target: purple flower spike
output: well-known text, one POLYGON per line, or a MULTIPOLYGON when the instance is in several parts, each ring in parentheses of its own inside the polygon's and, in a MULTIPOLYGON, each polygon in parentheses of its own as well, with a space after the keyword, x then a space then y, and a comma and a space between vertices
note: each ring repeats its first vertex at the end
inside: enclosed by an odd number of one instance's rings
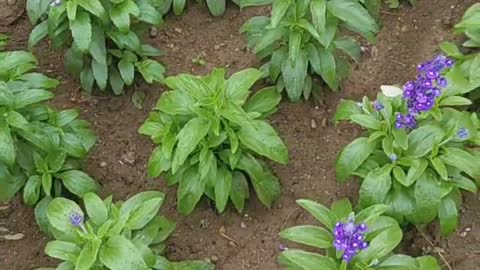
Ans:
POLYGON ((380 102, 379 101, 375 101, 374 104, 374 106, 375 110, 379 111, 383 109, 384 109, 384 105, 380 102))
POLYGON ((342 257, 347 263, 350 262, 359 251, 368 247, 368 243, 364 241, 365 239, 365 234, 368 230, 366 224, 355 224, 353 218, 351 218, 345 223, 340 222, 336 224, 334 230, 334 234, 335 238, 333 244, 337 251, 342 251, 344 252, 342 257))
POLYGON ((80 214, 75 212, 71 212, 69 215, 70 220, 71 224, 75 227, 79 227, 83 225, 83 220, 84 222, 83 216, 80 214))
POLYGON ((408 129, 412 129, 416 128, 416 118, 420 113, 429 111, 433 109, 437 99, 442 95, 442 89, 446 87, 448 83, 446 79, 442 75, 445 69, 452 67, 454 63, 453 60, 443 55, 439 55, 430 60, 420 64, 417 67, 418 74, 415 81, 408 81, 403 87, 404 90, 403 97, 407 104, 408 112, 405 114, 397 114, 397 118, 395 124, 395 129, 400 129, 404 128, 408 129))
POLYGON ((414 115, 412 114, 408 114, 404 115, 399 113, 396 117, 395 127, 398 129, 406 128, 407 129, 412 129, 416 128, 416 120, 414 115))
POLYGON ((468 138, 470 134, 470 133, 469 129, 465 128, 460 128, 457 133, 457 137, 460 139, 464 140, 468 138))

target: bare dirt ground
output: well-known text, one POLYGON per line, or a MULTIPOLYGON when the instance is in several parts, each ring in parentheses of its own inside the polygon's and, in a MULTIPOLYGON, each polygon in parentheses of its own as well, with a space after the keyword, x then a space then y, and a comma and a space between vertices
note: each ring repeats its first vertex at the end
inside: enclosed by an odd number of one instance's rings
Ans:
MULTIPOLYGON (((114 194, 117 199, 122 199, 140 191, 150 189, 164 190, 169 198, 162 209, 162 213, 177 221, 177 230, 169 241, 168 256, 172 259, 208 259, 216 263, 218 270, 245 270, 250 269, 273 270, 281 269, 276 260, 281 242, 277 234, 283 228, 297 224, 314 222, 294 204, 297 198, 309 198, 327 204, 345 196, 355 201, 358 183, 354 180, 346 184, 336 183, 334 171, 334 161, 340 149, 359 134, 359 130, 350 125, 343 124, 336 127, 331 122, 338 101, 342 98, 359 99, 364 95, 375 96, 381 84, 401 83, 415 77, 415 65, 437 54, 440 41, 451 39, 451 26, 475 0, 420 0, 415 8, 405 7, 398 10, 384 10, 380 20, 383 26, 376 45, 362 44, 369 48, 361 63, 352 67, 352 73, 339 93, 326 92, 318 103, 306 102, 295 104, 283 101, 280 111, 270 119, 289 147, 291 162, 286 166, 272 165, 282 184, 282 198, 268 211, 252 195, 244 214, 237 214, 232 207, 219 216, 204 200, 192 215, 184 218, 175 213, 175 188, 165 188, 163 180, 147 178, 145 165, 153 148, 149 139, 138 134, 137 130, 164 89, 160 86, 137 85, 137 89, 144 90, 148 97, 143 110, 137 110, 130 101, 130 94, 118 97, 97 93, 89 98, 79 91, 79 85, 63 72, 63 52, 54 52, 45 41, 34 51, 40 60, 42 72, 62 81, 53 104, 59 108, 80 108, 83 117, 90 121, 100 139, 87 161, 86 171, 103 184, 103 195, 114 194), (219 230, 223 230, 234 242, 221 236, 219 230)), ((267 8, 246 9, 240 13, 236 6, 230 5, 225 16, 221 18, 212 18, 204 5, 191 3, 183 17, 168 16, 166 27, 160 29, 154 38, 149 37, 146 41, 162 48, 167 55, 160 59, 167 65, 169 74, 184 72, 203 74, 217 66, 228 66, 230 72, 259 65, 254 56, 245 49, 245 38, 238 33, 240 26, 251 16, 269 13, 267 8), (195 65, 191 60, 199 56, 207 62, 204 66, 195 65)), ((480 197, 466 195, 459 232, 448 239, 439 238, 435 225, 430 226, 423 236, 414 230, 407 230, 403 250, 411 254, 430 253, 437 256, 439 251, 448 263, 443 262, 445 270, 478 270, 480 259, 480 197)), ((21 204, 19 197, 4 210, 0 210, 0 227, 12 232, 26 235, 21 240, 13 241, 0 240, 0 269, 28 270, 37 267, 55 265, 54 261, 44 255, 43 248, 48 239, 38 230, 33 217, 33 210, 21 204)), ((26 16, 18 9, 6 10, 0 0, 0 32, 6 32, 13 37, 9 49, 25 49, 31 27, 26 16)))

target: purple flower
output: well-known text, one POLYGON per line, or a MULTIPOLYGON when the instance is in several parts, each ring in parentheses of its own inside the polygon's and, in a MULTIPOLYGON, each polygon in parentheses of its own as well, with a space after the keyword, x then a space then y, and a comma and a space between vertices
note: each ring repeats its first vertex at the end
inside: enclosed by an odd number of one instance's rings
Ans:
POLYGON ((408 113, 404 115, 402 114, 397 114, 397 120, 394 126, 398 129, 404 128, 413 129, 416 127, 416 118, 419 113, 430 111, 435 105, 437 98, 441 96, 442 91, 440 91, 448 85, 447 79, 442 76, 442 72, 454 64, 453 60, 443 55, 439 55, 430 60, 420 64, 417 67, 418 74, 415 81, 408 81, 403 87, 404 91, 403 98, 407 103, 408 113))
POLYGON ((468 138, 470 134, 470 133, 469 129, 465 128, 460 128, 457 133, 457 137, 460 139, 464 140, 468 138))
POLYGON ((375 110, 379 111, 383 109, 384 109, 384 105, 380 102, 378 100, 374 102, 374 106, 375 110))
POLYGON ((279 246, 279 250, 283 252, 283 251, 287 251, 289 249, 286 245, 282 244, 280 245, 279 246))
POLYGON ((333 244, 337 251, 342 251, 344 252, 342 257, 347 263, 351 261, 356 254, 360 251, 368 247, 368 244, 365 240, 365 234, 368 228, 365 224, 355 224, 353 218, 349 218, 349 220, 345 223, 340 222, 335 225, 334 232, 334 242, 333 244))
POLYGON ((84 222, 83 215, 80 214, 75 212, 71 212, 69 215, 70 220, 71 224, 75 227, 79 227, 83 225, 83 220, 84 222))
POLYGON ((398 160, 398 158, 396 154, 391 154, 389 157, 392 162, 394 162, 398 160))
POLYGON ((396 129, 400 129, 404 128, 409 129, 414 129, 416 126, 417 125, 415 116, 412 114, 408 114, 404 115, 400 113, 399 112, 396 116, 396 120, 395 125, 396 129))

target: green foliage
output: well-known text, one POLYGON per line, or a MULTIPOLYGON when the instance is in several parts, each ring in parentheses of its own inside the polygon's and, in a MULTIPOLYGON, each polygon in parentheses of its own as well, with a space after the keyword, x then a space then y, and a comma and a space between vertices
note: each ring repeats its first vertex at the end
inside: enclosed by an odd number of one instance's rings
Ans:
POLYGON ((355 215, 352 211, 352 207, 348 199, 335 202, 330 209, 318 203, 308 200, 297 200, 298 204, 318 220, 324 226, 303 225, 285 229, 280 234, 281 238, 308 246, 323 251, 322 254, 296 249, 289 249, 281 254, 278 260, 286 269, 321 270, 357 270, 372 269, 435 270, 441 269, 434 257, 428 256, 413 258, 409 256, 392 253, 401 241, 403 234, 396 220, 382 215, 389 207, 385 205, 374 205, 361 211, 355 215), (365 223, 368 229, 364 240, 369 243, 368 248, 361 250, 349 264, 341 259, 343 251, 337 251, 333 245, 335 237, 334 227, 337 222, 346 223, 353 220, 355 224, 365 223))
POLYGON ((135 269, 142 270, 153 269, 164 270, 168 269, 183 270, 213 270, 214 266, 206 262, 198 261, 171 262, 161 255, 165 247, 164 242, 175 229, 175 224, 162 216, 158 216, 159 209, 164 200, 164 194, 156 191, 146 191, 133 196, 125 202, 112 203, 112 195, 104 200, 92 193, 85 194, 83 201, 86 213, 74 202, 63 198, 56 198, 49 205, 46 213, 49 228, 56 240, 50 241, 45 248, 45 252, 48 256, 63 261, 56 269, 107 269, 114 270, 135 269), (76 216, 78 222, 72 222, 72 216, 76 216))
POLYGON ((416 224, 425 224, 431 222, 438 216, 443 234, 449 234, 455 231, 458 221, 458 212, 460 208, 461 198, 460 189, 476 193, 478 185, 474 181, 480 180, 480 171, 477 166, 480 156, 476 146, 480 145, 480 137, 478 119, 476 114, 460 111, 452 108, 471 104, 470 100, 457 95, 465 91, 451 74, 457 72, 458 66, 454 66, 445 76, 449 81, 449 85, 444 91, 432 110, 419 116, 418 127, 411 131, 395 128, 396 112, 406 112, 406 103, 401 96, 389 98, 380 93, 376 99, 385 107, 379 111, 375 110, 372 103, 365 96, 362 103, 343 101, 338 105, 335 121, 348 120, 361 126, 367 130, 367 136, 356 139, 344 148, 339 155, 336 162, 336 171, 339 181, 345 181, 348 176, 355 175, 362 179, 359 202, 362 208, 379 203, 389 204, 393 209, 388 213, 402 222, 406 221, 416 224), (461 130, 466 130, 467 136, 461 136, 461 130))
POLYGON ((3 50, 8 43, 9 39, 9 37, 7 35, 0 33, 0 50, 3 50))
POLYGON ((81 170, 80 162, 96 142, 96 137, 90 129, 88 122, 78 119, 79 113, 75 110, 56 111, 44 103, 55 95, 50 91, 57 86, 58 82, 39 73, 32 72, 37 66, 37 61, 33 55, 27 52, 17 51, 0 53, 0 61, 3 65, 0 69, 0 127, 0 150, 2 154, 0 158, 0 202, 9 201, 23 186, 23 194, 24 202, 29 205, 35 205, 42 197, 59 196, 65 188, 69 192, 78 196, 97 190, 97 183, 81 170))
POLYGON ((47 36, 55 47, 66 45, 70 46, 65 55, 65 67, 69 73, 80 79, 83 88, 90 94, 95 84, 99 89, 104 90, 109 86, 114 93, 118 95, 124 93, 124 87, 133 85, 136 74, 141 74, 146 83, 163 82, 165 69, 161 64, 149 58, 161 55, 161 51, 146 44, 142 44, 139 37, 143 34, 146 25, 159 25, 163 23, 162 14, 157 10, 159 2, 151 0, 66 0, 50 5, 51 0, 27 0, 27 11, 32 24, 36 25, 29 37, 29 47, 31 48, 47 36))
POLYGON ((467 36, 468 40, 463 43, 463 46, 466 47, 476 48, 480 47, 480 26, 478 22, 480 19, 480 3, 476 3, 467 10, 459 23, 455 25, 455 32, 458 34, 463 34, 467 36))
POLYGON ((464 48, 461 49, 453 43, 449 42, 442 43, 440 47, 446 54, 455 59, 456 64, 450 77, 455 80, 457 93, 464 95, 474 102, 470 109, 478 112, 480 97, 480 53, 478 53, 478 48, 480 48, 480 26, 478 23, 480 16, 480 3, 475 4, 467 10, 459 23, 455 25, 455 33, 463 35, 467 37, 467 40, 462 44, 464 48), (463 50, 467 53, 462 53, 463 50))
MULTIPOLYGON (((186 0, 162 0, 159 9, 161 13, 165 15, 167 13, 173 8, 173 12, 176 16, 180 16, 184 12, 186 5, 186 0)), ((221 16, 225 13, 227 2, 227 0, 204 0, 212 16, 216 17, 221 16)), ((239 5, 239 0, 232 0, 235 4, 239 5)))
MULTIPOLYGON (((291 101, 299 101, 303 95, 305 99, 309 98, 315 85, 312 81, 311 74, 318 74, 331 90, 337 91, 339 87, 339 82, 348 72, 348 63, 336 54, 340 52, 357 61, 360 57, 360 47, 354 39, 349 37, 342 37, 338 35, 340 25, 361 34, 370 41, 374 41, 374 34, 379 30, 375 21, 364 7, 356 0, 335 1, 321 0, 274 0, 270 17, 260 16, 252 18, 243 25, 241 32, 246 33, 248 37, 248 46, 254 50, 258 57, 268 60, 262 68, 270 79, 275 82, 279 91, 286 90, 288 96, 291 101)), ((242 6, 256 5, 258 1, 243 0, 242 6)))
POLYGON ((373 16, 378 20, 380 16, 380 13, 382 5, 384 4, 388 5, 388 8, 393 9, 397 9, 401 6, 401 2, 407 2, 412 6, 416 5, 417 0, 408 0, 403 1, 399 0, 359 0, 365 7, 369 12, 373 16))
MULTIPOLYGON (((387 6, 392 9, 396 9, 400 7, 400 0, 386 0, 385 3, 389 5, 387 6)), ((414 6, 416 4, 416 0, 408 0, 403 2, 407 2, 411 5, 414 6)))
POLYGON ((190 214, 203 195, 214 201, 219 212, 224 211, 228 201, 232 201, 239 212, 243 210, 245 201, 249 196, 249 187, 246 176, 250 179, 261 202, 268 207, 280 196, 280 189, 278 181, 263 161, 254 158, 257 154, 283 164, 287 163, 289 153, 273 127, 264 119, 274 112, 281 98, 275 87, 267 87, 257 92, 248 99, 252 85, 262 76, 262 72, 255 69, 247 69, 236 73, 225 80, 225 69, 215 69, 211 74, 202 77, 183 74, 165 79, 166 84, 171 90, 163 94, 147 120, 138 131, 142 134, 149 135, 157 145, 148 163, 149 176, 156 177, 163 172, 168 172, 167 181, 169 185, 178 184, 177 196, 179 213, 190 214))

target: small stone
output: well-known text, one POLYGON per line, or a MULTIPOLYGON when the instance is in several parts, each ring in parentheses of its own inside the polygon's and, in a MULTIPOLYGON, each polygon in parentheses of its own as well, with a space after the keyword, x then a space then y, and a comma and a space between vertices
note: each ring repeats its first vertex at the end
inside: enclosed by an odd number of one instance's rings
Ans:
POLYGON ((127 153, 122 155, 122 160, 131 165, 134 165, 136 161, 135 156, 135 152, 130 151, 128 152, 127 153))
POLYGON ((219 233, 221 234, 225 234, 226 232, 226 230, 224 226, 221 226, 219 229, 219 233))
POLYGON ((453 20, 451 16, 447 16, 443 17, 441 21, 442 23, 443 24, 447 26, 452 26, 453 24, 453 20))
POLYGON ((243 222, 241 222, 240 225, 241 228, 243 229, 247 228, 246 224, 243 222))
POLYGON ((209 226, 209 223, 207 219, 202 219, 200 222, 200 228, 205 228, 209 226))
POLYGON ((408 31, 408 27, 405 25, 401 27, 401 31, 404 32, 408 31))
POLYGON ((158 35, 158 28, 156 27, 151 27, 150 30, 150 35, 153 39, 154 38, 158 35))
POLYGON ((311 127, 314 129, 318 128, 317 127, 317 123, 315 119, 311 119, 311 127))
POLYGON ((182 33, 184 31, 180 28, 176 27, 175 26, 174 31, 178 33, 182 33))
POLYGON ((326 117, 322 119, 321 123, 321 127, 326 127, 327 125, 327 118, 326 117))
POLYGON ((237 247, 237 246, 233 241, 229 241, 229 246, 233 247, 237 247))
POLYGON ((25 235, 21 233, 16 233, 18 234, 10 235, 11 234, 0 236, 2 237, 6 240, 15 241, 19 240, 23 238, 24 238, 25 235))
POLYGON ((107 167, 107 162, 104 161, 100 163, 100 167, 104 168, 107 167))
POLYGON ((214 255, 212 256, 211 256, 210 260, 212 260, 210 261, 214 263, 218 262, 218 257, 214 255))
POLYGON ((374 60, 375 61, 377 59, 378 55, 378 48, 375 46, 374 45, 371 49, 371 56, 374 60))
POLYGON ((216 50, 220 49, 220 45, 214 45, 214 49, 216 50))

